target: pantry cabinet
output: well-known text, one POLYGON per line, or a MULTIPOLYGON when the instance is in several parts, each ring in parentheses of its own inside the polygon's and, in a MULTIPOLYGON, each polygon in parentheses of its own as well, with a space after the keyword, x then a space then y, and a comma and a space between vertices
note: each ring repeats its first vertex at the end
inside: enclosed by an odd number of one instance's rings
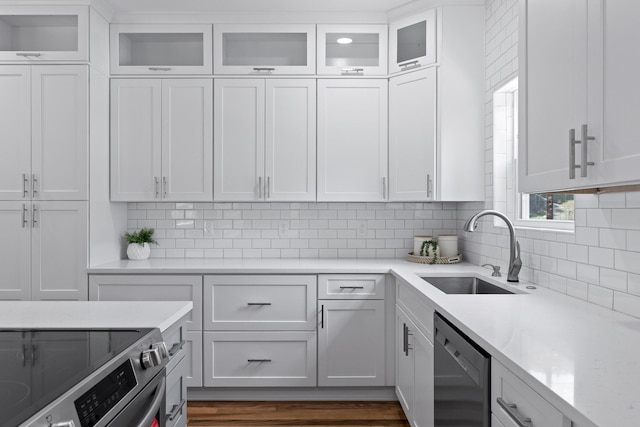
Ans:
POLYGON ((399 19, 390 23, 389 30, 389 73, 393 74, 404 71, 433 64, 437 61, 436 40, 436 9, 431 9, 422 13, 399 19))
POLYGON ((533 192, 604 187, 638 182, 637 170, 640 166, 640 146, 633 137, 636 120, 640 107, 635 100, 640 93, 636 85, 631 84, 640 70, 640 61, 619 47, 640 41, 640 31, 635 24, 633 17, 640 13, 640 5, 634 2, 608 2, 600 0, 558 2, 521 1, 520 28, 520 124, 519 181, 520 191, 533 192))
POLYGON ((234 74, 269 75, 315 74, 315 25, 311 24, 216 24, 214 28, 214 73, 226 75, 234 74))
POLYGON ((386 25, 317 25, 317 74, 324 75, 360 76, 372 75, 385 76, 387 72, 387 37, 388 29, 386 25))
POLYGON ((88 67, 81 65, 40 65, 34 66, 20 65, 0 66, 0 137, 3 147, 3 154, 0 158, 0 200, 88 200, 88 67))
POLYGON ((111 201, 213 201, 213 129, 212 125, 213 91, 211 79, 111 79, 111 201))
POLYGON ((0 269, 2 276, 0 283, 0 299, 7 300, 86 300, 88 296, 86 286, 87 277, 86 272, 88 245, 87 227, 88 223, 87 202, 34 201, 0 201, 0 233, 6 243, 0 247, 0 269))
POLYGON ((110 29, 110 61, 112 74, 144 74, 148 75, 179 74, 212 74, 212 25, 200 24, 173 24, 111 24, 110 29))
POLYGON ((215 79, 215 97, 214 120, 215 125, 214 152, 215 166, 215 201, 315 201, 316 183, 316 85, 313 79, 215 79))
POLYGON ((388 138, 387 132, 388 90, 388 83, 386 79, 319 79, 318 84, 318 201, 387 201, 387 160, 388 138))
POLYGON ((3 5, 0 14, 0 61, 23 62, 56 61, 64 62, 89 61, 89 8, 80 6, 30 6, 3 5))

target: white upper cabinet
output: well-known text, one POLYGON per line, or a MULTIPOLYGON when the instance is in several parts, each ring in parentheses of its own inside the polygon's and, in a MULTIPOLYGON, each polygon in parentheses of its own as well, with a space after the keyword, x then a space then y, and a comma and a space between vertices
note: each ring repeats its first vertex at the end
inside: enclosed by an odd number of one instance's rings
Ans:
POLYGON ((640 59, 622 48, 640 41, 640 32, 633 18, 640 12, 640 4, 629 0, 615 2, 598 0, 557 2, 534 2, 529 0, 521 3, 520 100, 520 119, 519 180, 520 192, 534 192, 602 187, 638 183, 639 179, 637 172, 640 167, 640 148, 634 130, 640 110, 637 100, 640 90, 634 82, 640 69, 640 59))
POLYGON ((389 30, 389 73, 392 74, 418 67, 433 64, 437 61, 436 48, 436 10, 432 9, 425 12, 395 21, 390 23, 389 30))
POLYGON ((187 25, 153 24, 112 24, 110 30, 110 58, 112 74, 198 74, 212 74, 212 25, 191 24, 187 25))
POLYGON ((214 28, 214 74, 286 75, 301 74, 315 74, 315 24, 216 24, 214 28))
POLYGON ((316 177, 316 89, 315 79, 215 79, 216 94, 214 111, 215 133, 214 143, 215 175, 215 201, 315 201, 316 177))
POLYGON ((213 196, 213 152, 212 115, 213 97, 212 80, 206 79, 112 79, 111 84, 111 201, 211 201, 213 196))
POLYGON ((318 201, 385 201, 387 197, 387 152, 388 144, 387 131, 388 83, 386 79, 369 79, 365 80, 347 79, 320 79, 318 83, 318 201))
POLYGON ((390 78, 389 102, 389 200, 406 201, 425 201, 434 200, 436 172, 436 68, 422 70, 390 78))
POLYGON ((322 75, 341 75, 345 76, 372 75, 387 75, 387 37, 388 29, 387 25, 317 25, 317 74, 322 75))
POLYGON ((24 62, 51 61, 88 61, 88 46, 89 32, 88 15, 89 11, 88 7, 64 6, 1 6, 0 11, 0 61, 20 61, 24 62))
POLYGON ((36 66, 0 66, 0 87, 2 95, 0 99, 0 132, 2 143, 6 149, 0 159, 0 200, 87 200, 88 170, 88 71, 85 65, 40 65, 36 66))

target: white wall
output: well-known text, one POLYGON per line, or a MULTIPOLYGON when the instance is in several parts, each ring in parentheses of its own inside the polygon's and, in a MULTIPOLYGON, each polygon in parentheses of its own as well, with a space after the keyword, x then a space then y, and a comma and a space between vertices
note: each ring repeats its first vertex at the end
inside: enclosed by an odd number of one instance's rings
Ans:
MULTIPOLYGON (((520 277, 560 292, 612 309, 640 317, 640 192, 599 195, 576 195, 575 233, 569 233, 516 230, 522 249, 523 268, 520 277)), ((458 208, 458 228, 462 228, 464 221, 476 211, 486 208, 493 208, 493 179, 492 99, 493 91, 517 75, 518 0, 486 0, 486 86, 485 102, 486 120, 485 126, 486 194, 486 203, 459 203, 458 208)), ((462 251, 466 259, 476 264, 497 263, 506 271, 509 257, 508 247, 509 243, 505 229, 494 227, 492 219, 482 219, 477 233, 460 233, 462 251)))

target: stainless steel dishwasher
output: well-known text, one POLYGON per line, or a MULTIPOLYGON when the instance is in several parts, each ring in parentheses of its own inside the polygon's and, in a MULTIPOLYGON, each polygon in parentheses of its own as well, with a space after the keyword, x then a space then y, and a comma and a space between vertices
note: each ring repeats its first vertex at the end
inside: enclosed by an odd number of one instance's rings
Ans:
POLYGON ((434 320, 434 423, 435 427, 490 427, 490 422, 490 359, 488 354, 469 339, 453 325, 438 313, 434 313, 434 320))

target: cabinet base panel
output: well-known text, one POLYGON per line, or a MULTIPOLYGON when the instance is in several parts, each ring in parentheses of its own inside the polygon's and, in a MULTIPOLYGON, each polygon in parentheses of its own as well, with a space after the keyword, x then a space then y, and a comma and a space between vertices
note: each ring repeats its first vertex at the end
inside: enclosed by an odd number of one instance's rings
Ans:
POLYGON ((203 401, 207 400, 228 401, 280 401, 284 400, 295 401, 325 401, 329 400, 366 401, 397 401, 394 387, 327 387, 319 388, 315 387, 303 388, 257 388, 232 387, 228 388, 188 388, 187 395, 189 401, 203 401))

